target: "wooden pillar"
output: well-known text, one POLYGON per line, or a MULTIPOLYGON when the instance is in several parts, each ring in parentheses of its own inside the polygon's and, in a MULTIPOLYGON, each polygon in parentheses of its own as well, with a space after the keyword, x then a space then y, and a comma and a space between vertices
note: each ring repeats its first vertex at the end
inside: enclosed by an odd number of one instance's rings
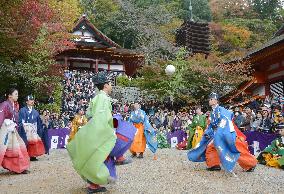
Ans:
POLYGON ((94 71, 98 72, 98 61, 99 63, 98 59, 96 59, 96 63, 95 66, 96 64, 95 68, 96 70, 94 71))
POLYGON ((264 84, 265 88, 265 96, 271 95, 270 94, 270 84, 271 83, 267 82, 264 84))
POLYGON ((264 83, 265 89, 265 96, 270 95, 270 82, 268 76, 269 73, 266 71, 265 70, 264 77, 264 81, 265 85, 264 83))
MULTIPOLYGON (((123 71, 125 75, 126 73, 125 68, 126 70, 125 65, 125 61, 122 62, 123 67, 123 71)), ((117 64, 118 64, 118 63, 117 62, 117 64)))
POLYGON ((64 60, 65 68, 68 68, 68 59, 65 55, 64 60))
POLYGON ((110 71, 110 63, 108 63, 108 71, 110 71))

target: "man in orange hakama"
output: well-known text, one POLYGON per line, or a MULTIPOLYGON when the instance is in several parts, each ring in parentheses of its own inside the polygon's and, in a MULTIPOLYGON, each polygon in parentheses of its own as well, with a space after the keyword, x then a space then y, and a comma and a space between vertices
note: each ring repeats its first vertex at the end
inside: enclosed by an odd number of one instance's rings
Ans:
POLYGON ((130 148, 130 152, 132 153, 132 157, 136 157, 139 152, 139 154, 137 158, 143 158, 143 153, 145 152, 146 144, 146 139, 144 133, 144 128, 143 121, 144 123, 145 112, 140 109, 140 105, 137 103, 135 103, 134 106, 134 112, 131 113, 130 120, 137 129, 137 131, 132 144, 130 148))
POLYGON ((154 153, 155 153, 157 149, 157 145, 156 134, 153 128, 150 124, 148 118, 146 114, 143 110, 140 109, 140 105, 136 102, 134 105, 134 110, 135 111, 131 112, 130 121, 137 129, 137 131, 132 144, 130 148, 130 152, 132 153, 132 157, 143 158, 143 153, 145 152, 146 144, 147 144, 150 150, 154 153), (138 156, 136 155, 139 154, 138 156))
MULTIPOLYGON (((237 161, 242 168, 246 171, 249 172, 254 170, 254 168, 257 164, 257 160, 251 154, 248 149, 248 145, 246 141, 246 137, 234 124, 234 127, 236 131, 237 136, 236 143, 236 147, 239 152, 240 152, 240 156, 238 160, 237 161)), ((206 165, 208 166, 208 170, 220 169, 220 165, 221 163, 218 154, 217 150, 215 148, 213 143, 212 143, 210 144, 209 144, 206 150, 205 157, 206 155, 206 165)))

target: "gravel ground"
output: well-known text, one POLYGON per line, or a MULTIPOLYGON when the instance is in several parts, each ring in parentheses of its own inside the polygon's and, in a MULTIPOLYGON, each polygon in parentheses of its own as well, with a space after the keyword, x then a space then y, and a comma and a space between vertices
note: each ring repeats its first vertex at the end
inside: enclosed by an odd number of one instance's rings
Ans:
MULTIPOLYGON (((207 193, 284 193, 284 174, 283 170, 271 168, 262 165, 258 165, 255 171, 251 173, 245 173, 238 165, 235 171, 238 177, 233 177, 223 171, 217 172, 209 172, 205 170, 205 163, 194 163, 187 160, 186 151, 181 151, 174 149, 163 149, 158 151, 158 159, 153 161, 153 156, 148 150, 145 154, 144 159, 134 159, 133 163, 122 166, 118 166, 117 171, 119 178, 115 185, 107 185, 108 193, 207 193)), ((49 156, 40 157, 38 162, 32 162, 29 175, 16 175, 0 168, 0 194, 32 193, 77 194, 86 193, 86 188, 87 184, 82 180, 74 170, 66 150, 53 150, 49 156)))

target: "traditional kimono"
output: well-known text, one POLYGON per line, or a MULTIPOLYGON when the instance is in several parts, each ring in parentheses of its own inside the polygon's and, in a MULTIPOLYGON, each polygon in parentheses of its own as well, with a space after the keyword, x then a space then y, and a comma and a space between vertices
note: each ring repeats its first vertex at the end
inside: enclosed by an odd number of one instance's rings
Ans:
POLYGON ((147 144, 150 150, 154 153, 156 152, 158 145, 156 137, 156 133, 153 128, 150 124, 148 118, 146 114, 143 110, 140 109, 132 112, 131 113, 129 121, 133 123, 133 125, 137 128, 137 132, 135 136, 134 140, 129 150, 133 153, 144 153, 147 144))
POLYGON ((22 138, 24 141, 27 147, 28 152, 30 157, 35 157, 40 156, 46 153, 46 152, 42 139, 44 131, 43 130, 43 125, 39 114, 34 108, 30 109, 26 106, 26 107, 21 108, 19 114, 19 133, 22 138))
POLYGON ((111 158, 107 161, 106 165, 110 170, 111 168, 110 173, 111 176, 116 178, 115 166, 115 162, 113 159, 114 157, 116 161, 120 161, 121 159, 126 160, 123 156, 125 153, 130 147, 132 143, 135 136, 135 134, 137 130, 130 122, 126 121, 125 122, 120 114, 117 114, 113 116, 113 120, 115 132, 117 137, 115 145, 109 156, 111 158))
POLYGON ((188 149, 194 148, 201 140, 204 130, 207 124, 206 121, 206 116, 204 115, 195 115, 193 118, 192 123, 193 124, 189 125, 189 135, 188 139, 187 148, 188 149))
POLYGON ((67 141, 71 141, 74 137, 77 132, 81 127, 87 123, 87 118, 83 115, 84 116, 76 115, 72 121, 72 126, 71 131, 69 136, 69 140, 67 141))
POLYGON ((233 115, 231 112, 220 106, 215 107, 210 116, 210 123, 203 136, 199 144, 188 152, 188 160, 196 162, 201 162, 206 161, 207 166, 210 168, 221 164, 224 169, 229 172, 232 172, 235 166, 237 161, 243 169, 248 170, 256 166, 257 160, 249 153, 247 144, 245 143, 244 138, 246 136, 238 135, 236 134, 241 132, 236 132, 237 128, 232 121, 233 115))
POLYGON ((269 166, 273 167, 280 168, 284 169, 284 137, 280 137, 276 139, 270 145, 261 152, 257 159, 258 159, 259 163, 269 166))
POLYGON ((123 155, 130 147, 133 141, 137 130, 133 125, 133 124, 127 121, 124 121, 121 115, 119 114, 117 114, 113 116, 114 124, 115 131, 117 138, 115 146, 110 155, 115 157, 117 158, 123 155))
POLYGON ((27 151, 25 144, 21 137, 19 135, 17 129, 18 117, 18 113, 16 108, 14 104, 9 101, 4 101, 0 106, 0 127, 1 125, 0 134, 0 166, 13 172, 20 173, 28 169, 30 164, 30 158, 27 151))
MULTIPOLYGON (((110 99, 104 91, 100 91, 91 101, 86 114, 87 118, 91 118, 77 133, 74 137, 74 139, 67 144, 67 149, 71 158, 74 168, 83 179, 96 184, 106 184, 110 175, 110 170, 106 164, 112 158, 108 157, 115 145, 117 137, 114 130, 113 125, 113 118, 111 113, 112 109, 110 99)), ((112 173, 116 169, 111 169, 112 173)))

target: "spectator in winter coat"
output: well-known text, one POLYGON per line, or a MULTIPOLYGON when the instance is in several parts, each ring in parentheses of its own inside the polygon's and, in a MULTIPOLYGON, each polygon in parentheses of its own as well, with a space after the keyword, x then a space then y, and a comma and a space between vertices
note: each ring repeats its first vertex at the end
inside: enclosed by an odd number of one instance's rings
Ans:
POLYGON ((269 118, 269 114, 268 110, 265 110, 265 108, 262 112, 262 114, 263 118, 261 123, 259 129, 261 132, 270 133, 272 133, 272 124, 270 116, 269 118))
POLYGON ((241 113, 239 108, 237 106, 234 111, 234 122, 239 129, 243 124, 244 122, 244 118, 245 119, 241 113))
POLYGON ((256 118, 253 122, 251 126, 251 130, 254 131, 259 130, 259 128, 262 122, 262 116, 261 112, 258 112, 256 116, 256 118))

